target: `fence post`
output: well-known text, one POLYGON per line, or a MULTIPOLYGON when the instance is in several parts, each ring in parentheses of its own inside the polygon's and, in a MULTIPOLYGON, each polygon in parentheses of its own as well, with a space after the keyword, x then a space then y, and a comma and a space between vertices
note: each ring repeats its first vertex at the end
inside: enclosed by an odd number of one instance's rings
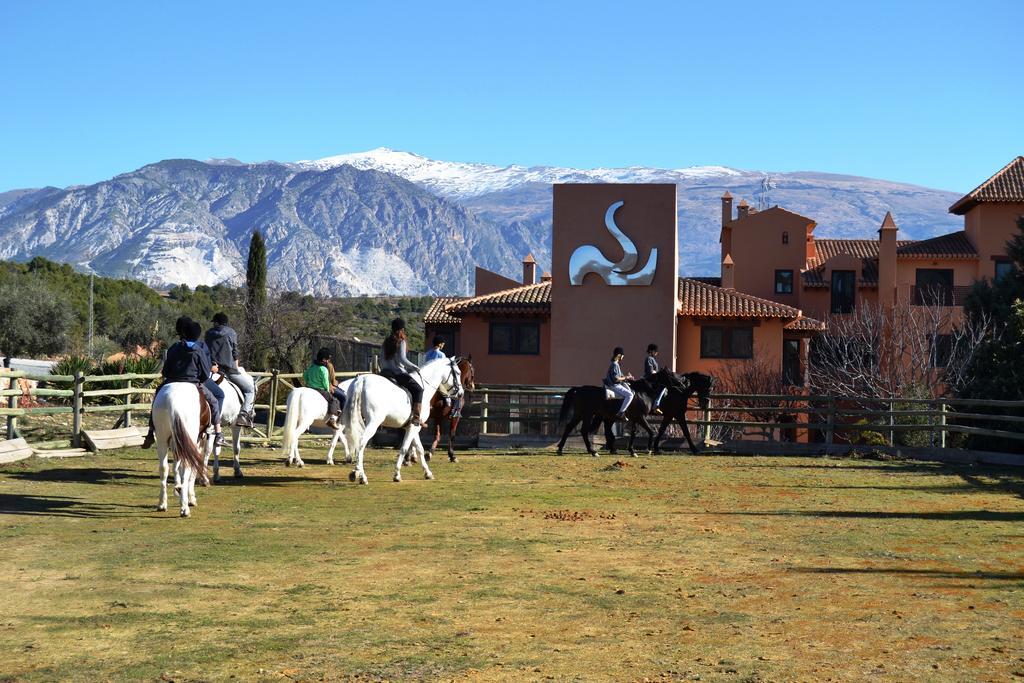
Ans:
POLYGON ((711 414, 711 401, 709 398, 708 403, 708 407, 702 411, 702 421, 705 423, 701 425, 701 429, 699 433, 699 442, 705 445, 708 440, 710 433, 710 425, 709 425, 711 414))
POLYGON ((72 447, 80 447, 81 443, 81 439, 83 406, 83 377, 81 371, 74 372, 72 408, 73 406, 72 447))
POLYGON ((893 399, 887 399, 888 411, 887 421, 890 428, 888 431, 888 443, 890 447, 895 446, 895 430, 891 428, 895 425, 895 419, 893 413, 895 407, 893 399))
MULTIPOLYGON (((6 438, 9 440, 14 440, 17 436, 17 417, 13 414, 9 414, 7 420, 7 433, 6 438)), ((8 406, 12 409, 16 409, 18 406, 18 398, 16 394, 9 397, 8 406)), ((16 379, 12 377, 10 381, 9 388, 13 390, 16 388, 16 379)))
POLYGON ((832 445, 834 441, 835 418, 836 412, 835 400, 833 396, 829 395, 827 398, 827 406, 825 432, 825 443, 828 445, 832 445))
POLYGON ((271 439, 276 421, 277 404, 278 396, 278 377, 279 371, 273 368, 271 375, 271 384, 269 394, 269 404, 267 426, 267 447, 271 446, 271 439))
POLYGON ((489 398, 488 392, 484 391, 481 409, 481 424, 480 433, 485 435, 488 431, 489 398))
POLYGON ((939 423, 940 427, 939 442, 941 448, 946 448, 947 438, 947 433, 946 429, 947 419, 946 415, 947 411, 947 404, 943 402, 940 405, 940 414, 939 423))
MULTIPOLYGON (((123 416, 123 426, 127 428, 132 426, 131 423, 131 409, 127 406, 130 406, 132 402, 132 394, 128 392, 125 396, 125 403, 126 407, 123 416)), ((125 381, 125 388, 128 389, 132 388, 132 379, 130 378, 125 381)))

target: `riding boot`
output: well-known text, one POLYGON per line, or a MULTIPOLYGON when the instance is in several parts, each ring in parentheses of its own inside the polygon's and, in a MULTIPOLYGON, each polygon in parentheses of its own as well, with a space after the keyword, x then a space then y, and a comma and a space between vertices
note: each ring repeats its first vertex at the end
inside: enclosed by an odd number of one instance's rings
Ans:
POLYGON ((412 406, 412 413, 410 418, 410 422, 412 425, 417 427, 422 426, 422 422, 420 418, 421 408, 421 403, 414 403, 412 406))
POLYGON ((339 414, 332 414, 326 421, 326 425, 332 429, 336 430, 339 428, 339 424, 338 420, 339 414))
POLYGON ((244 412, 240 412, 235 421, 235 426, 244 427, 253 427, 253 422, 252 415, 248 413, 244 412))

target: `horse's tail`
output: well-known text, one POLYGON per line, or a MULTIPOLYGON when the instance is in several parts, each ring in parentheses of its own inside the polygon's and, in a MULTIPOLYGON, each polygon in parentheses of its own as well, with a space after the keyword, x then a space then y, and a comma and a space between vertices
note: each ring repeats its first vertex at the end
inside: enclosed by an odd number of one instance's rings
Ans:
POLYGON ((563 425, 567 423, 573 410, 576 395, 578 388, 569 388, 564 397, 559 416, 559 424, 563 425))
POLYGON ((205 459, 180 414, 174 412, 171 417, 171 444, 176 458, 182 460, 186 466, 191 467, 200 478, 205 470, 205 459))
POLYGON ((290 455, 293 443, 299 436, 297 432, 299 418, 300 406, 299 407, 301 393, 297 390, 293 390, 289 395, 286 405, 286 413, 284 424, 282 439, 282 447, 285 458, 290 455))
POLYGON ((358 447, 358 439, 361 438, 364 426, 362 418, 362 396, 364 382, 360 376, 350 385, 345 406, 343 412, 342 424, 345 428, 343 437, 346 441, 350 451, 358 447))

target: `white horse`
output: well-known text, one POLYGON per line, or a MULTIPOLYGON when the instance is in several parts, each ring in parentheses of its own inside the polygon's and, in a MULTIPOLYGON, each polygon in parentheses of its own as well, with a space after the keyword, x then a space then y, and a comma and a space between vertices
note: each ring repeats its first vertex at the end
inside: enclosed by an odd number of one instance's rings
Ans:
MULTIPOLYGON (((241 410, 242 395, 240 390, 226 378, 219 384, 225 395, 222 405, 221 426, 232 426, 232 442, 234 477, 239 478, 243 477, 239 459, 241 446, 240 440, 241 428, 235 424, 237 417, 241 410)), ((212 453, 214 460, 214 482, 222 481, 219 474, 219 458, 222 446, 214 445, 215 439, 211 438, 207 440, 205 451, 205 464, 208 465, 212 453)), ((204 478, 204 484, 209 485, 204 478)))
POLYGON ((197 504, 195 489, 196 478, 206 465, 197 443, 200 427, 200 405, 197 386, 188 383, 176 382, 165 385, 156 395, 152 407, 156 446, 160 464, 161 490, 157 511, 167 511, 168 451, 173 455, 175 467, 175 489, 180 495, 180 516, 189 517, 189 506, 197 504))
MULTIPOLYGON (((410 395, 404 390, 383 377, 376 375, 363 375, 356 378, 347 394, 347 401, 343 419, 348 450, 355 453, 356 466, 349 476, 349 480, 367 484, 367 479, 363 467, 364 451, 380 426, 405 429, 405 434, 395 464, 394 482, 401 482, 401 466, 409 448, 413 447, 423 468, 425 479, 433 479, 419 435, 421 427, 410 424, 412 412, 410 395)), ((462 396, 463 388, 456 358, 432 360, 412 375, 424 388, 424 396, 429 398, 438 390, 457 398, 462 396)), ((422 423, 426 422, 429 410, 429 401, 422 401, 419 418, 422 423)))
MULTIPOLYGON (((328 403, 318 391, 309 388, 299 387, 292 390, 288 397, 282 444, 286 466, 296 465, 300 467, 304 467, 298 448, 299 436, 304 433, 317 421, 323 422, 327 419, 328 403)), ((341 439, 344 431, 344 422, 339 420, 339 426, 333 433, 326 459, 326 465, 334 465, 334 453, 338 442, 342 441, 345 452, 345 463, 351 462, 351 456, 346 442, 341 439)), ((347 396, 355 379, 350 379, 338 385, 347 396)))

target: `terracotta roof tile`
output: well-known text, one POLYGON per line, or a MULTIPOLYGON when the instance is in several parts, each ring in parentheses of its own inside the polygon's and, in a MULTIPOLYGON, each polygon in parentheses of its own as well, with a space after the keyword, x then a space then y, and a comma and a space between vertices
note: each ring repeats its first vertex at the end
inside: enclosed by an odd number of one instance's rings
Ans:
POLYGON ((459 300, 446 306, 445 310, 448 315, 457 316, 469 313, 541 314, 550 312, 551 298, 551 283, 548 281, 535 284, 512 288, 485 295, 459 300))
MULTIPOLYGON (((824 239, 815 239, 817 257, 807 261, 807 269, 800 274, 804 287, 825 287, 829 285, 824 278, 826 262, 835 255, 848 254, 861 259, 860 286, 877 287, 878 275, 878 240, 864 239, 824 239)), ((963 230, 920 241, 906 240, 897 240, 897 258, 977 258, 977 253, 963 230)))
POLYGON ((924 240, 904 243, 896 249, 898 257, 906 257, 910 258, 921 257, 966 258, 977 258, 977 252, 967 237, 965 231, 959 231, 924 240))
POLYGON ((1018 156, 999 171, 973 190, 953 204, 949 209, 950 213, 962 215, 980 202, 1024 202, 1024 156, 1018 156))
POLYGON ((460 324, 460 319, 449 314, 446 309, 448 305, 463 300, 463 297, 437 297, 431 304, 424 316, 424 323, 429 324, 460 324))
POLYGON ((806 316, 802 316, 788 323, 784 327, 785 330, 807 331, 814 331, 818 332, 826 330, 826 323, 806 316))
POLYGON ((680 278, 679 283, 680 315, 702 317, 718 317, 797 318, 802 314, 798 309, 734 290, 719 287, 694 279, 680 278))
MULTIPOLYGON (((729 225, 734 225, 742 221, 750 221, 754 219, 760 220, 761 217, 766 216, 782 215, 796 222, 807 224, 817 224, 814 220, 783 208, 778 205, 762 211, 749 211, 747 218, 737 218, 730 222, 729 225)), ((741 202, 740 206, 745 205, 745 202, 741 202)))

